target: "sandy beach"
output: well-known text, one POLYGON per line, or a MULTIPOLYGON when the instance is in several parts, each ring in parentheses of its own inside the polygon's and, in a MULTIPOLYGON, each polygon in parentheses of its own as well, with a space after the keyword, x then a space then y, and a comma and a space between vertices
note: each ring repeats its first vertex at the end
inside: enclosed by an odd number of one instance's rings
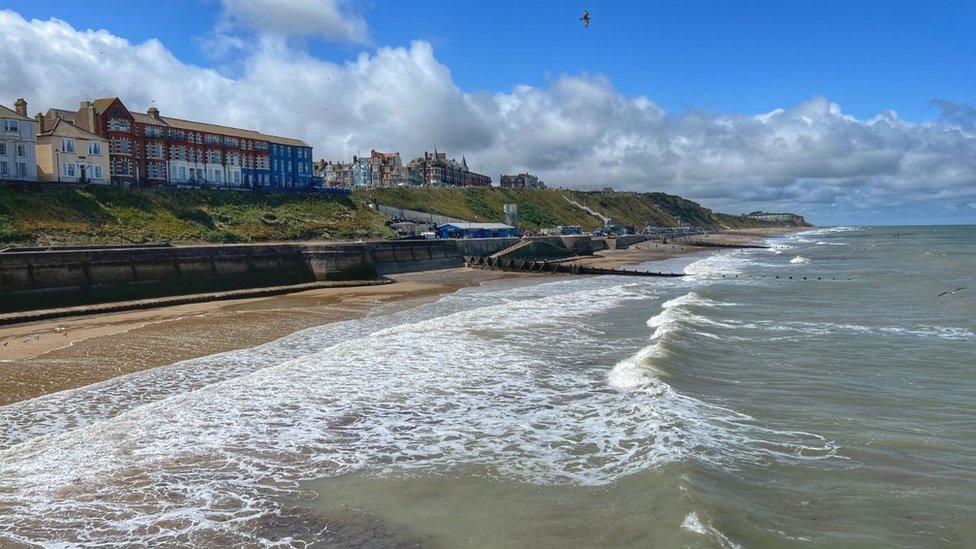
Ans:
MULTIPOLYGON (((93 383, 114 377, 202 356, 259 345, 312 326, 362 317, 379 304, 403 301, 405 305, 498 278, 529 275, 459 268, 395 275, 396 283, 378 286, 319 289, 278 296, 187 304, 144 310, 68 318, 0 327, 0 406, 93 383)), ((611 268, 670 258, 679 255, 712 251, 716 248, 688 245, 679 241, 666 244, 647 242, 622 250, 603 251, 592 257, 579 260, 581 264, 611 268)), ((710 235, 709 240, 720 243, 748 243, 769 235, 768 231, 710 235)))
POLYGON ((127 312, 69 318, 16 325, 0 328, 0 406, 54 392, 82 386, 129 373, 202 356, 258 345, 309 327, 364 316, 378 305, 398 301, 407 302, 428 299, 488 280, 512 276, 506 273, 463 269, 450 269, 394 275, 395 283, 377 286, 320 289, 272 297, 198 303, 127 312))

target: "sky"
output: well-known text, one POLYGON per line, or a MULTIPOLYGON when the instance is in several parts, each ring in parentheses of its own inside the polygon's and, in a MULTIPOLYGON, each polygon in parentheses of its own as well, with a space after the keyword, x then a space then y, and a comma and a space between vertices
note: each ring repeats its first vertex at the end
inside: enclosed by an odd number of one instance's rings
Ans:
POLYGON ((762 2, 511 0, 172 0, 160 2, 0 0, 0 105, 25 96, 33 113, 52 107, 76 108, 80 100, 117 95, 133 110, 144 111, 153 100, 163 114, 237 126, 306 139, 315 149, 315 158, 344 159, 372 150, 399 151, 406 160, 435 147, 498 179, 498 174, 531 171, 553 186, 672 192, 722 212, 794 211, 819 224, 976 223, 976 2, 762 2), (588 8, 593 24, 584 29, 578 17, 588 8))

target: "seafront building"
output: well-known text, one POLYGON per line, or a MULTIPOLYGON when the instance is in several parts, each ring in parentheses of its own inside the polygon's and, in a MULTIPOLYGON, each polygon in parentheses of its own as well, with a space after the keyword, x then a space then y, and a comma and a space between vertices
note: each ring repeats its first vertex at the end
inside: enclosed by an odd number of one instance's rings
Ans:
POLYGON ((546 187, 544 183, 536 176, 526 173, 521 173, 516 175, 500 175, 500 183, 501 188, 516 188, 539 189, 545 189, 546 187))
POLYGON ((157 107, 151 107, 144 113, 130 111, 117 96, 82 102, 78 110, 49 109, 44 121, 53 125, 56 119, 63 120, 106 140, 108 144, 110 183, 124 186, 209 186, 234 189, 259 189, 297 191, 310 189, 312 179, 312 149, 305 141, 265 134, 256 131, 162 116, 157 107))
POLYGON ((453 187, 476 186, 491 187, 491 180, 489 176, 470 171, 463 156, 460 163, 453 159, 448 159, 446 153, 439 153, 435 148, 433 152, 424 152, 423 156, 412 160, 409 165, 409 169, 419 175, 422 185, 430 187, 453 187))
POLYGON ((37 181, 88 184, 107 184, 110 173, 109 148, 108 141, 92 133, 77 127, 65 119, 55 118, 50 122, 39 113, 36 117, 38 132, 36 143, 37 181))
POLYGON ((35 147, 37 130, 35 121, 27 116, 27 102, 22 98, 17 100, 13 110, 0 105, 0 181, 11 181, 32 182, 37 180, 36 152, 35 147))
POLYGON ((315 174, 322 178, 326 187, 341 188, 372 188, 417 187, 425 186, 434 187, 491 186, 491 177, 471 171, 463 157, 460 163, 452 159, 448 159, 445 153, 440 153, 435 150, 432 154, 428 152, 404 166, 398 152, 379 152, 372 149, 368 158, 353 156, 351 163, 335 162, 320 160, 315 163, 315 174))

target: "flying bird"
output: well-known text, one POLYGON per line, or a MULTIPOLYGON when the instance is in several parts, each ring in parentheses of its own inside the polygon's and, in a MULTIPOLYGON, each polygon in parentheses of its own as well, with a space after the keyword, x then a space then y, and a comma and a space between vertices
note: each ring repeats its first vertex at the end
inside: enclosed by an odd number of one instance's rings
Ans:
POLYGON ((951 291, 946 291, 941 293, 936 297, 941 297, 945 295, 955 295, 956 293, 967 289, 966 287, 956 288, 958 289, 951 291))
POLYGON ((588 10, 585 10, 580 18, 584 25, 584 27, 589 27, 590 21, 591 19, 588 10))

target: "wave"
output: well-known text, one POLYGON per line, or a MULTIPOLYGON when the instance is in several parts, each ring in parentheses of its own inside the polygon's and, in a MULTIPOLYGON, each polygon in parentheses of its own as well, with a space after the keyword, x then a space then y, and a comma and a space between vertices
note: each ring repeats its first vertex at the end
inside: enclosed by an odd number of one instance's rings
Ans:
POLYGON ((656 413, 665 422, 680 426, 679 431, 673 435, 675 441, 681 441, 680 449, 671 450, 681 458, 690 458, 724 467, 736 462, 793 459, 821 459, 835 456, 836 449, 833 444, 818 435, 796 431, 780 431, 762 427, 751 416, 680 394, 660 378, 663 373, 662 362, 673 354, 673 340, 677 334, 685 336, 706 335, 695 328, 709 327, 736 328, 738 323, 721 321, 693 312, 695 308, 712 309, 732 304, 706 299, 693 291, 663 303, 661 312, 649 319, 646 324, 655 330, 650 337, 651 343, 633 355, 617 363, 608 375, 610 385, 622 392, 642 392, 654 398, 656 413))
POLYGON ((809 259, 802 256, 796 256, 790 260, 789 263, 792 264, 805 264, 810 262, 810 260, 809 259))
POLYGON ((719 530, 710 524, 703 523, 696 512, 692 511, 684 517, 681 524, 681 528, 694 533, 706 536, 724 548, 738 548, 742 546, 731 540, 719 530))
POLYGON ((814 335, 818 336, 845 333, 884 335, 909 336, 957 341, 976 340, 976 333, 964 328, 932 325, 919 325, 913 328, 894 325, 868 326, 864 325, 840 323, 791 321, 784 322, 766 321, 756 321, 756 325, 763 326, 766 330, 777 331, 794 332, 806 335, 814 335))
POLYGON ((752 262, 751 256, 741 251, 734 251, 714 254, 689 264, 684 269, 685 274, 697 278, 705 278, 724 275, 732 275, 741 274, 752 262))
MULTIPOLYGON (((64 410, 57 401, 85 395, 95 399, 127 398, 130 407, 109 409, 95 401, 96 413, 66 427, 50 423, 40 431, 7 433, 16 441, 0 453, 0 534, 25 543, 105 543, 122 538, 143 545, 206 544, 217 538, 243 544, 272 544, 280 540, 256 539, 247 527, 248 521, 275 513, 276 501, 303 480, 361 471, 379 475, 408 471, 435 473, 463 465, 481 465, 501 477, 536 483, 604 484, 692 452, 696 419, 676 424, 682 410, 669 411, 643 391, 621 393, 608 388, 605 370, 579 369, 578 357, 598 344, 581 326, 588 316, 609 310, 624 301, 650 299, 664 282, 628 283, 610 277, 496 292, 488 299, 475 294, 456 295, 392 321, 352 321, 326 338, 316 331, 301 333, 283 344, 170 367, 172 389, 140 399, 143 379, 136 375, 92 392, 80 391, 46 397, 46 411, 64 410), (206 384, 194 375, 214 363, 226 370, 206 384), (229 374, 235 356, 250 365, 229 374), (195 380, 177 388, 180 372, 195 380)), ((32 413, 14 414, 18 404, 3 408, 3 417, 34 418, 43 411, 28 400, 32 413)))

